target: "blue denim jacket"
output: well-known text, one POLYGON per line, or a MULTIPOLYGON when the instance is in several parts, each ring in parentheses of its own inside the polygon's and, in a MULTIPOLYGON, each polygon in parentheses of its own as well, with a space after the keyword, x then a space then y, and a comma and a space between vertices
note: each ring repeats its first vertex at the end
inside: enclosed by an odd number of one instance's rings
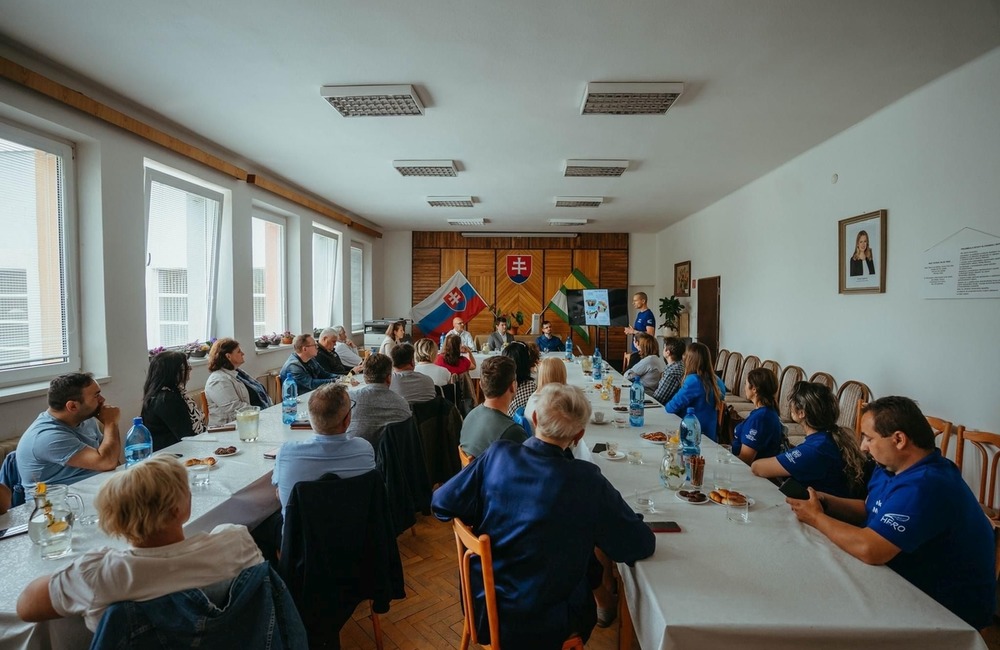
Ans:
POLYGON ((305 650, 308 646, 305 630, 290 594, 281 578, 264 562, 241 572, 230 585, 228 602, 221 608, 215 605, 201 589, 190 589, 142 602, 126 601, 113 604, 106 610, 93 638, 91 649, 123 649, 148 650, 166 648, 228 648, 283 650, 305 650))

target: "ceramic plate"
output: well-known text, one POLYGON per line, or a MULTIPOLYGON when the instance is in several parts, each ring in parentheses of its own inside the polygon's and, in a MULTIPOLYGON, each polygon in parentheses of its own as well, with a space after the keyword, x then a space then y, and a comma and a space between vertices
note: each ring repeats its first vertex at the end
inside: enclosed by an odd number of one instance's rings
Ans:
POLYGON ((705 505, 713 502, 708 497, 707 493, 702 491, 706 498, 702 501, 697 502, 691 501, 680 495, 680 491, 675 493, 675 498, 680 501, 689 505, 694 505, 698 506, 705 505))
POLYGON ((664 445, 667 441, 667 439, 663 440, 651 440, 645 437, 646 436, 653 433, 658 433, 656 432, 647 432, 640 434, 640 437, 646 442, 657 445, 664 445))
MULTIPOLYGON (((718 501, 713 497, 711 492, 708 494, 710 502, 719 505, 726 505, 724 502, 718 501)), ((748 506, 751 507, 755 504, 755 500, 751 497, 746 497, 747 499, 748 506)))
POLYGON ((627 413, 628 411, 628 407, 624 406, 614 406, 612 409, 613 411, 623 413, 627 413))
POLYGON ((238 449, 237 450, 231 453, 219 453, 217 452, 213 454, 212 455, 216 457, 225 457, 234 456, 240 454, 242 450, 238 449))
POLYGON ((589 424, 597 425, 599 426, 608 424, 611 420, 606 419, 602 421, 599 422, 593 419, 591 419, 589 424))
POLYGON ((620 452, 616 453, 613 457, 608 455, 608 451, 604 451, 597 454, 601 457, 607 460, 612 461, 620 461, 626 459, 626 455, 620 452))

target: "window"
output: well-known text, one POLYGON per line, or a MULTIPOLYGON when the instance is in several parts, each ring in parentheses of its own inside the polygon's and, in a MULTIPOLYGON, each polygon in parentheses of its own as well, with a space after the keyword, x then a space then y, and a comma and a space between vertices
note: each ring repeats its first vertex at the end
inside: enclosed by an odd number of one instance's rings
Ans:
POLYGON ((351 249, 351 309, 352 317, 351 330, 354 332, 362 331, 364 328, 363 324, 364 320, 364 255, 363 250, 360 245, 352 244, 351 249))
POLYGON ((313 305, 314 327, 326 328, 334 324, 334 298, 337 262, 338 241, 335 235, 330 231, 316 227, 313 234, 313 305))
POLYGON ((73 333, 78 331, 75 311, 71 307, 76 298, 73 256, 76 246, 69 189, 73 152, 70 146, 0 122, 0 222, 4 227, 4 235, 0 243, 0 385, 13 385, 44 379, 80 368, 79 341, 73 333))
POLYGON ((213 334, 217 276, 218 243, 223 199, 221 194, 152 169, 146 169, 147 227, 146 320, 148 347, 176 347, 195 340, 209 340, 213 334))
POLYGON ((281 217, 255 212, 252 222, 253 309, 254 329, 254 337, 271 332, 283 332, 286 328, 284 247, 284 221, 281 217))

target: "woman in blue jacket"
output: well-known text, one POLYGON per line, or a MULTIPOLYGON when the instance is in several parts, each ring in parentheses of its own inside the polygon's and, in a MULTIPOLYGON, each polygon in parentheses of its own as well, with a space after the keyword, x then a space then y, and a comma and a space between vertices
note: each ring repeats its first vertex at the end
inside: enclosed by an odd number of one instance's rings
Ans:
POLYGON ((773 371, 766 368, 756 368, 748 373, 744 393, 756 407, 745 420, 736 426, 732 443, 732 453, 749 465, 756 459, 771 458, 781 452, 784 439, 784 428, 780 420, 777 402, 778 382, 773 371))
POLYGON ((694 412, 699 421, 702 433, 714 441, 718 441, 717 434, 718 413, 717 405, 721 403, 725 395, 725 385, 715 375, 710 351, 703 343, 694 342, 689 344, 683 358, 685 375, 680 389, 665 406, 666 411, 683 417, 689 407, 694 408, 694 412))

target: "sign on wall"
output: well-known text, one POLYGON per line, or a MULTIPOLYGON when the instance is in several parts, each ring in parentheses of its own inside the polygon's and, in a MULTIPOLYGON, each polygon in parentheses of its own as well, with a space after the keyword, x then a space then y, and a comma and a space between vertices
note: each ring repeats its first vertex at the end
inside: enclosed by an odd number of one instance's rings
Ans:
POLYGON ((922 270, 922 294, 925 299, 963 299, 1000 298, 1000 238, 972 228, 964 228, 943 241, 924 252, 922 270))

